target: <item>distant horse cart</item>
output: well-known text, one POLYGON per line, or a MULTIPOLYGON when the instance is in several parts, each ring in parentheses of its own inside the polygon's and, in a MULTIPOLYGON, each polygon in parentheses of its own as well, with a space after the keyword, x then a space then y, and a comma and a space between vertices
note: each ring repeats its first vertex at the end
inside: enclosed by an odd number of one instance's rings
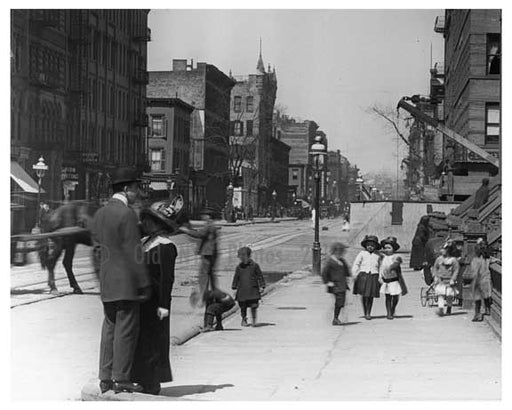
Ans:
MULTIPOLYGON (((23 254, 37 250, 42 269, 48 269, 48 284, 51 293, 59 293, 55 283, 55 267, 60 257, 64 252, 63 264, 69 283, 75 294, 83 293, 75 277, 72 268, 76 245, 81 244, 88 246, 93 246, 89 225, 95 212, 100 207, 94 203, 83 201, 76 201, 63 205, 46 215, 41 224, 41 233, 15 235, 11 237, 11 242, 15 243, 12 256, 15 262, 24 258, 23 254)), ((91 254, 93 265, 97 271, 96 257, 98 253, 93 250, 91 254)))

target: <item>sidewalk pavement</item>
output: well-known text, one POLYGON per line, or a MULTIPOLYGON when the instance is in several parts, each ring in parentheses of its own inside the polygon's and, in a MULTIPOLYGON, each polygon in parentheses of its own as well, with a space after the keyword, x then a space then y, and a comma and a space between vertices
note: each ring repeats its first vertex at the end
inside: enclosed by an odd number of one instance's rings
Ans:
POLYGON ((171 347, 171 362, 175 382, 164 384, 160 397, 138 394, 112 394, 100 395, 96 380, 85 386, 81 397, 86 400, 335 400, 499 400, 501 396, 501 343, 485 322, 473 323, 471 313, 455 307, 453 315, 441 318, 436 316, 433 308, 422 307, 420 301, 420 288, 424 285, 420 272, 403 269, 410 293, 400 299, 395 320, 386 320, 383 297, 374 301, 373 318, 370 322, 362 318, 360 302, 356 296, 348 294, 347 305, 343 313, 344 326, 331 326, 333 301, 319 278, 311 275, 292 275, 290 280, 281 282, 271 294, 264 298, 259 309, 259 327, 241 328, 239 315, 230 317, 224 324, 226 331, 201 334, 183 345, 171 347))

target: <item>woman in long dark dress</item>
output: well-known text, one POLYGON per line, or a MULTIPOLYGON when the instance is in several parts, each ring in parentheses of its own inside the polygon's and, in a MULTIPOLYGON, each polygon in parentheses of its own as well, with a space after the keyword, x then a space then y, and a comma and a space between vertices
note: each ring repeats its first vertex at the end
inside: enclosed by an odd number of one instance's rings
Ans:
POLYGON ((140 332, 132 370, 132 381, 140 384, 143 388, 145 393, 154 394, 159 394, 161 388, 160 383, 172 381, 172 375, 169 357, 170 345, 170 314, 171 294, 175 276, 174 272, 177 250, 171 239, 173 233, 177 231, 177 225, 174 221, 176 213, 172 205, 168 202, 157 202, 150 207, 142 210, 140 216, 142 226, 145 236, 142 241, 142 247, 152 286, 151 298, 140 305, 140 332))
POLYGON ((410 258, 410 268, 417 270, 423 269, 423 264, 425 261, 425 247, 427 242, 429 238, 429 230, 428 226, 429 222, 429 216, 422 216, 418 224, 416 232, 412 242, 412 246, 410 258))

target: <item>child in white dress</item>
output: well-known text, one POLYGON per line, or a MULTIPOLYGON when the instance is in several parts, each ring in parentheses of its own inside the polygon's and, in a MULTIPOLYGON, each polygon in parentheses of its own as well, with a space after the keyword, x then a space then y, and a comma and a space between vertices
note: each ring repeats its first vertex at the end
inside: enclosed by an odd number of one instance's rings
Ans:
POLYGON ((385 295, 386 302, 387 319, 393 319, 395 314, 396 307, 398 303, 400 295, 405 295, 407 291, 401 272, 400 264, 402 263, 402 259, 399 255, 395 255, 395 253, 400 247, 395 237, 389 237, 381 241, 382 251, 384 255, 381 261, 379 275, 379 282, 381 283, 380 292, 381 294, 385 295))

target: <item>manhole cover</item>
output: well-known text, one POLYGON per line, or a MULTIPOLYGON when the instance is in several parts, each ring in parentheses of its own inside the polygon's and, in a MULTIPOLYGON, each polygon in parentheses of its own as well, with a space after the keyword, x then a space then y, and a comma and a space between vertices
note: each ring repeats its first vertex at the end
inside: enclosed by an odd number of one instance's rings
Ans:
POLYGON ((282 307, 278 307, 277 309, 284 310, 304 310, 308 309, 306 307, 294 306, 286 306, 282 307))

